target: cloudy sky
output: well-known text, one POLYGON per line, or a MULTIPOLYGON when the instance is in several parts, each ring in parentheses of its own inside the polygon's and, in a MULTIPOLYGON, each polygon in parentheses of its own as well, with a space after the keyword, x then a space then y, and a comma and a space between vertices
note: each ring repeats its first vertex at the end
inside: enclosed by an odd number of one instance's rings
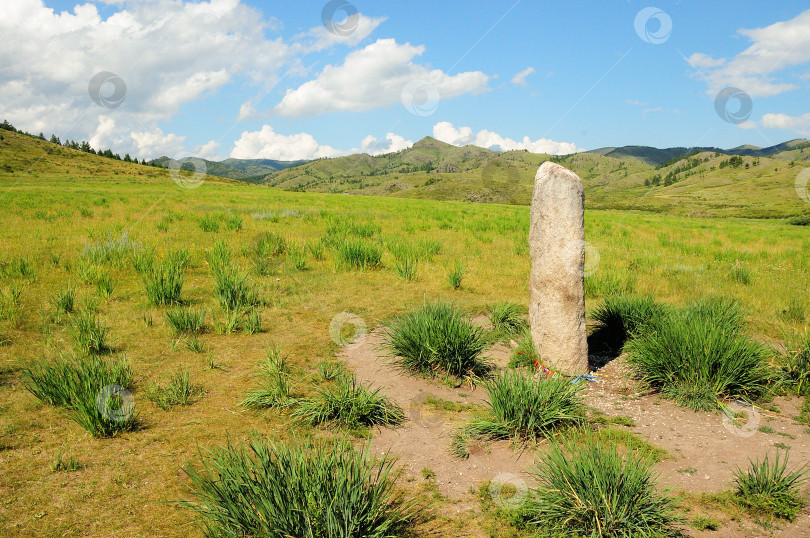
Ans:
POLYGON ((265 158, 289 160, 336 156, 360 151, 376 154, 403 149, 428 134, 448 143, 559 154, 600 147, 628 145, 733 147, 744 143, 766 146, 810 135, 810 10, 807 2, 715 1, 605 2, 469 1, 463 2, 360 0, 196 0, 0 0, 0 116, 27 131, 91 142, 92 146, 143 157, 265 158))

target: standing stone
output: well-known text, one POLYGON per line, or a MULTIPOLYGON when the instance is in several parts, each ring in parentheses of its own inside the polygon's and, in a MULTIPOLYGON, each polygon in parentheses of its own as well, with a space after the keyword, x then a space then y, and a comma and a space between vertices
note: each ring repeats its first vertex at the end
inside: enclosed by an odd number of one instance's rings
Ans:
POLYGON ((585 317, 584 282, 585 245, 584 238, 584 194, 581 179, 573 172, 555 163, 545 162, 539 167, 535 179, 531 209, 529 243, 531 259, 529 316, 534 347, 544 365, 565 374, 579 374, 587 371, 588 357, 585 317))

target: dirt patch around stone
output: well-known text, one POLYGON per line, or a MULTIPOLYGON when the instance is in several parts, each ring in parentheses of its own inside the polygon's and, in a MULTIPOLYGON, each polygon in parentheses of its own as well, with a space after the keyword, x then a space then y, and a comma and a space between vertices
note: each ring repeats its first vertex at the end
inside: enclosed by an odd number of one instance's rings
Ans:
MULTIPOLYGON (((487 406, 487 397, 483 387, 467 385, 455 387, 402 371, 383 348, 384 332, 377 330, 366 335, 361 342, 344 346, 338 355, 355 373, 359 381, 379 388, 405 410, 406 422, 395 428, 378 428, 373 432, 372 447, 376 453, 388 452, 398 458, 405 482, 432 480, 439 493, 451 501, 447 509, 458 513, 478 509, 477 490, 486 481, 533 483, 528 471, 544 446, 522 449, 506 441, 470 443, 470 458, 461 459, 451 454, 450 447, 452 433, 476 410, 487 406)), ((775 453, 777 447, 788 447, 791 465, 810 461, 810 438, 805 427, 793 419, 798 413, 796 399, 777 398, 774 402, 780 413, 731 404, 749 412, 748 424, 734 425, 722 413, 694 412, 644 390, 630 376, 624 357, 620 356, 599 370, 597 380, 584 387, 584 396, 589 405, 607 415, 629 417, 636 426, 624 427, 671 455, 656 465, 660 487, 697 494, 719 492, 730 488, 735 468, 747 468, 749 460, 775 453)), ((782 522, 767 530, 753 522, 724 520, 719 531, 697 531, 687 527, 686 535, 699 537, 776 536, 793 537, 810 536, 810 516, 805 511, 792 523, 782 522)), ((506 367, 513 345, 499 343, 490 347, 484 355, 500 368, 506 367)))

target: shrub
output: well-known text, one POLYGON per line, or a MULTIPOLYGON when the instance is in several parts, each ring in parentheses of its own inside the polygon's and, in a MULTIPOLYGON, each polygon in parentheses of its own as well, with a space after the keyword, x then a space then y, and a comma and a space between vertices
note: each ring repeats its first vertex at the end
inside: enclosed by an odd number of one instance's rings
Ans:
POLYGON ((60 358, 53 363, 37 362, 27 364, 22 367, 23 386, 42 402, 66 409, 70 417, 95 437, 108 437, 133 428, 136 423, 137 417, 134 411, 134 400, 121 390, 130 387, 132 378, 132 369, 125 359, 115 360, 92 356, 87 358, 60 358))
POLYGON ((662 390, 662 394, 694 410, 717 410, 719 398, 730 397, 758 398, 766 393, 774 376, 767 363, 769 353, 763 345, 750 339, 745 332, 742 311, 738 302, 732 300, 711 299, 699 301, 671 313, 628 342, 625 348, 628 352, 628 361, 642 380, 662 390))
POLYGON ((174 308, 166 311, 166 317, 168 322, 176 333, 202 333, 204 330, 204 322, 206 315, 206 311, 198 311, 187 308, 174 308))
POLYGON ((196 399, 202 396, 203 392, 202 386, 191 384, 190 377, 188 370, 181 370, 171 376, 166 385, 151 384, 147 389, 147 398, 163 410, 168 410, 175 406, 180 405, 184 406, 189 405, 196 399))
POLYGON ((74 341, 75 347, 84 354, 96 355, 108 353, 111 349, 107 341, 108 327, 102 322, 98 318, 93 312, 86 311, 75 314, 70 320, 70 333, 74 341))
POLYGON ((513 439, 520 442, 535 441, 539 438, 548 438, 570 427, 582 424, 585 417, 585 406, 578 393, 582 387, 560 378, 544 379, 536 379, 516 371, 508 371, 490 380, 484 382, 489 398, 489 408, 486 417, 473 419, 457 434, 453 445, 455 453, 463 458, 467 456, 465 440, 474 437, 484 437, 490 439, 513 439))
POLYGON ((180 255, 176 254, 174 255, 170 254, 160 265, 154 266, 148 271, 142 274, 142 277, 149 302, 154 305, 167 305, 179 302, 184 279, 184 268, 185 264, 182 260, 180 255))
POLYGON ((376 268, 380 266, 382 257, 382 252, 379 246, 370 242, 358 239, 347 239, 337 245, 338 263, 343 266, 350 268, 359 269, 376 268))
POLYGON ((370 387, 357 383, 356 378, 341 378, 335 387, 322 389, 317 389, 318 394, 315 399, 301 401, 299 407, 292 412, 294 416, 311 424, 316 425, 328 422, 334 422, 352 428, 377 425, 392 425, 401 423, 404 419, 404 413, 399 406, 384 396, 380 395, 380 388, 371 391, 370 387))
POLYGON ((396 318, 387 329, 387 348, 398 357, 397 362, 406 369, 426 375, 433 376, 440 374, 459 376, 482 376, 490 369, 479 357, 486 344, 482 328, 475 327, 452 304, 437 302, 426 304, 420 309, 396 318))
POLYGON ((532 472, 538 484, 529 497, 526 510, 530 522, 550 531, 555 535, 614 537, 637 536, 676 536, 677 532, 673 526, 676 522, 673 500, 656 491, 652 471, 654 460, 647 455, 630 451, 620 455, 615 446, 602 443, 586 444, 569 443, 564 445, 553 444, 547 454, 539 460, 532 472))
POLYGON ((810 225, 810 216, 796 216, 788 219, 788 223, 792 225, 799 226, 806 226, 810 225))
POLYGON ((196 512, 208 536, 322 537, 358 536, 377 538, 401 535, 414 516, 413 506, 404 503, 394 489, 393 461, 386 455, 376 460, 368 447, 356 449, 348 441, 340 440, 321 443, 293 442, 289 446, 255 438, 247 448, 230 442, 224 447, 201 451, 202 471, 197 471, 190 464, 185 467, 191 482, 190 492, 195 501, 180 503, 196 512))
POLYGON ((738 502, 756 514, 772 516, 793 521, 804 503, 799 487, 806 479, 807 468, 806 464, 798 468, 787 470, 788 458, 787 452, 781 463, 778 450, 775 459, 771 464, 767 455, 763 460, 750 461, 750 466, 745 472, 738 467, 735 472, 735 492, 738 502))
POLYGON ((460 289, 464 273, 464 267, 458 260, 448 274, 448 282, 453 289, 460 289))
POLYGON ((525 312, 525 308, 515 303, 507 302, 499 302, 492 306, 490 316, 493 330, 497 333, 509 336, 515 335, 520 333, 528 328, 528 324, 524 317, 525 312))

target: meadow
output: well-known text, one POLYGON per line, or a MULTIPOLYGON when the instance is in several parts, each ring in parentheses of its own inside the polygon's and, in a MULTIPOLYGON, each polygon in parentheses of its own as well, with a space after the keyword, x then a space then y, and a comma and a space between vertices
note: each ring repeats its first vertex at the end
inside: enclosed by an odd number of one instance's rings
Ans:
MULTIPOLYGON (((189 464, 199 470, 200 453, 234 442, 250 442, 258 433, 280 443, 295 443, 306 437, 331 438, 335 427, 298 419, 272 405, 257 411, 240 404, 260 382, 268 348, 279 350, 298 382, 287 394, 302 399, 331 384, 326 373, 342 343, 329 328, 334 317, 349 311, 373 330, 433 300, 451 302, 471 318, 487 314, 497 302, 526 303, 530 262, 528 248, 529 207, 283 191, 210 177, 197 189, 182 188, 163 170, 121 163, 105 164, 83 155, 52 165, 47 157, 30 159, 27 172, 0 175, 0 275, 0 463, 0 535, 176 536, 201 534, 194 513, 177 502, 190 500, 189 464), (136 418, 128 427, 111 435, 92 435, 63 408, 43 402, 26 389, 26 369, 88 350, 111 361, 127 361, 136 418), (165 301, 149 292, 150 283, 169 293, 165 301), (90 333, 103 340, 97 350, 82 338, 90 333), (165 284, 174 270, 182 281, 165 284), (81 329, 81 315, 93 328, 81 329)), ((809 315, 807 283, 810 272, 810 237, 807 226, 794 226, 782 219, 691 218, 632 211, 587 210, 586 308, 590 312, 612 293, 647 294, 666 304, 683 305, 698 297, 737 298, 745 311, 745 326, 763 343, 779 347, 785 338, 804 329, 809 315)), ((374 430, 343 427, 361 446, 374 430)), ((439 520, 449 530, 472 525, 449 518, 439 520)), ((403 494, 420 496, 402 482, 403 494)))

